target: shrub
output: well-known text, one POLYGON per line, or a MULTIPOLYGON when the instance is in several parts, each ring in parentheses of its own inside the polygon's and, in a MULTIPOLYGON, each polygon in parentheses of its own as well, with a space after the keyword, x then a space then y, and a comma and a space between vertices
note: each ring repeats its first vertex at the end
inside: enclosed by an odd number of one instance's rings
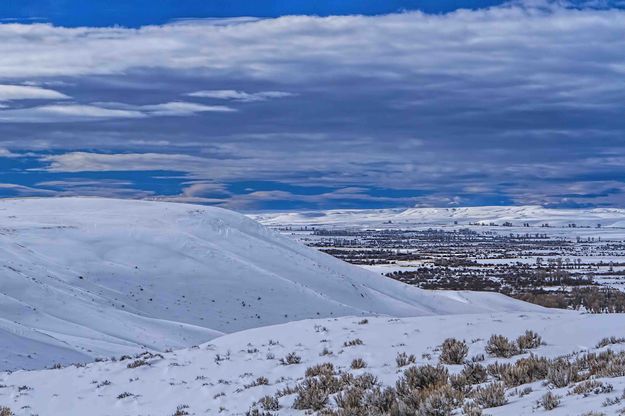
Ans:
POLYGON ((616 405, 621 403, 622 399, 623 398, 616 396, 618 397, 609 398, 611 397, 606 398, 602 403, 602 406, 605 407, 616 405))
POLYGON ((179 405, 176 410, 173 416, 188 416, 189 414, 186 409, 190 408, 189 407, 188 405, 179 405))
POLYGON ((471 384, 465 375, 461 373, 457 374, 453 374, 449 376, 449 385, 454 389, 465 394, 469 393, 471 389, 471 384))
POLYGON ((472 357, 471 356, 471 361, 474 362, 481 362, 485 360, 485 358, 484 354, 478 354, 472 357))
POLYGON ((396 405, 397 397, 395 390, 391 387, 388 387, 382 390, 377 386, 366 393, 363 399, 363 406, 369 410, 372 415, 382 415, 389 414, 396 405))
POLYGON ((439 358, 442 363, 447 364, 462 364, 467 356, 469 349, 465 341, 460 341, 456 339, 452 338, 448 338, 442 343, 441 348, 441 354, 439 358))
POLYGON ((479 384, 485 382, 487 378, 487 372, 486 368, 482 365, 478 363, 471 362, 466 364, 460 374, 467 380, 467 384, 479 384))
POLYGON ((288 353, 285 357, 280 359, 280 363, 283 365, 292 365, 301 363, 301 357, 296 354, 295 352, 288 353))
POLYGON ((446 385, 428 392, 423 398, 418 407, 417 416, 447 416, 452 414, 453 409, 457 408, 462 402, 463 398, 461 394, 453 389, 448 385, 446 385))
POLYGON ((508 338, 504 336, 500 335, 492 335, 488 341, 485 349, 487 353, 495 357, 508 358, 519 353, 518 348, 514 343, 510 342, 508 338))
POLYGON ((519 396, 519 397, 523 397, 533 392, 533 390, 530 386, 523 388, 522 390, 518 392, 519 396))
POLYGON ((417 366, 413 366, 406 369, 403 374, 403 378, 398 381, 399 382, 404 381, 410 389, 423 389, 442 385, 447 383, 449 375, 447 369, 440 365, 435 367, 428 364, 429 365, 417 366))
POLYGON ((331 350, 330 350, 326 347, 325 346, 319 355, 320 356, 324 356, 331 355, 333 354, 331 350))
POLYGON ((480 406, 473 402, 468 402, 463 405, 462 410, 464 415, 469 416, 482 416, 482 410, 480 406))
POLYGON ((350 383, 356 387, 365 390, 372 389, 378 385, 378 381, 377 377, 370 373, 365 373, 359 376, 352 379, 343 379, 344 383, 346 384, 350 383))
POLYGON ((607 350, 599 353, 587 353, 575 360, 575 366, 586 371, 585 373, 577 376, 584 376, 586 379, 588 376, 605 377, 616 377, 625 376, 625 352, 616 353, 611 350, 607 350))
POLYGON ((266 395, 259 400, 259 403, 265 411, 272 411, 279 410, 280 408, 279 402, 278 398, 274 397, 275 396, 266 395))
POLYGON ((335 373, 334 367, 332 363, 324 363, 318 364, 313 366, 306 369, 305 374, 306 377, 314 377, 322 375, 331 376, 335 373))
POLYGON ((416 361, 416 357, 412 354, 408 355, 404 352, 401 352, 397 354, 396 359, 396 363, 399 368, 406 366, 410 364, 414 364, 416 361))
POLYGON ((362 403, 364 396, 365 391, 359 388, 352 387, 337 394, 335 398, 335 402, 338 407, 344 410, 349 411, 357 414, 358 409, 362 408, 362 403))
POLYGON ((345 341, 343 345, 344 347, 348 347, 360 345, 363 345, 363 341, 361 339, 357 338, 356 339, 345 341))
POLYGON ((543 395, 539 403, 544 409, 548 411, 557 408, 560 404, 560 397, 556 395, 555 396, 552 392, 548 392, 544 395, 543 395))
POLYGON ((602 339, 597 343, 596 348, 602 348, 609 345, 617 344, 621 343, 625 343, 625 338, 621 337, 619 338, 612 336, 611 337, 607 337, 602 339))
POLYGON ((260 377, 258 377, 255 381, 250 384, 243 386, 246 388, 250 388, 262 385, 267 385, 269 384, 269 380, 266 377, 262 376, 260 377))
MULTIPOLYGON (((262 412, 255 407, 254 407, 245 413, 246 416, 273 416, 275 415, 269 412, 262 412)), ((220 407, 220 412, 227 410, 222 407, 220 407)))
POLYGON ((473 396, 474 402, 484 408, 488 408, 502 406, 506 404, 507 400, 505 396, 505 389, 503 383, 492 383, 484 387, 479 387, 474 391, 473 396))
POLYGON ((148 365, 147 361, 146 361, 142 359, 138 359, 128 364, 127 367, 128 368, 132 369, 133 368, 137 368, 141 366, 148 365))
POLYGON ((571 391, 571 393, 576 394, 587 396, 591 393, 597 394, 601 394, 608 393, 612 392, 614 388, 612 384, 606 383, 596 380, 587 380, 575 385, 571 391))
POLYGON ((14 414, 10 408, 6 407, 0 407, 0 416, 13 416, 14 414))
POLYGON ((303 410, 309 409, 315 411, 319 411, 325 408, 328 402, 329 395, 339 391, 338 385, 335 391, 328 389, 324 382, 316 378, 306 378, 301 384, 296 387, 297 394, 292 408, 303 410))
POLYGON ((571 363, 567 359, 560 358, 551 362, 548 368, 547 376, 547 380, 555 386, 559 388, 565 387, 574 382, 577 381, 577 375, 578 369, 571 363))
POLYGON ((413 366, 406 369, 396 383, 396 392, 398 399, 398 403, 405 408, 399 414, 415 414, 418 410, 421 403, 427 394, 444 385, 447 384, 449 377, 447 369, 440 365, 436 367, 428 365, 422 366, 413 366))
POLYGON ((367 366, 366 362, 362 359, 361 358, 357 358, 351 361, 351 368, 354 369, 361 369, 366 367, 367 366))
POLYGON ((541 337, 535 332, 530 330, 526 330, 525 333, 517 338, 516 342, 519 349, 521 351, 538 348, 543 342, 541 337))
POLYGON ((547 378, 549 362, 546 358, 532 356, 520 359, 512 364, 495 364, 489 366, 489 371, 494 377, 503 382, 507 387, 514 387, 547 378))
POLYGON ((102 388, 100 387, 111 385, 111 382, 109 380, 105 380, 101 382, 96 385, 96 388, 102 388))

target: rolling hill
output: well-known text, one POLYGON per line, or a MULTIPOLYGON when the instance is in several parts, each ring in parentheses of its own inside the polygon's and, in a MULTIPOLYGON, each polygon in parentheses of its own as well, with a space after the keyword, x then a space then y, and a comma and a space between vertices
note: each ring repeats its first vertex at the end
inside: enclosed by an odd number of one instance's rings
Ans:
POLYGON ((160 350, 196 345, 225 333, 301 319, 351 315, 409 316, 507 311, 533 311, 536 307, 495 294, 463 292, 430 292, 410 287, 340 261, 281 236, 240 214, 217 208, 172 203, 91 198, 0 200, 0 369, 37 368, 55 363, 68 363, 147 349, 160 350))

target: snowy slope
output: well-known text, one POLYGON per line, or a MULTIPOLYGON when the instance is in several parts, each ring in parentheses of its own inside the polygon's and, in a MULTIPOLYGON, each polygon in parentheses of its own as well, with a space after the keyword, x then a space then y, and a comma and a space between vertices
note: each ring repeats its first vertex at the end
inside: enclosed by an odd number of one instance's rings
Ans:
POLYGON ((0 368, 36 368, 56 362, 84 361, 94 357, 133 352, 143 348, 162 350, 200 344, 223 333, 306 318, 371 314, 405 316, 492 311, 533 310, 538 308, 497 294, 430 292, 410 287, 345 263, 280 236, 242 215, 222 209, 171 203, 90 198, 65 198, 59 199, 0 200, 0 368))
MULTIPOLYGON (((416 365, 437 364, 439 353, 436 348, 447 337, 465 339, 469 345, 469 357, 484 353, 485 341, 493 334, 502 334, 513 339, 529 328, 539 333, 546 344, 531 352, 536 355, 552 358, 575 352, 596 351, 595 345, 603 336, 622 336, 624 316, 620 315, 584 315, 573 312, 562 312, 555 314, 530 313, 518 314, 508 313, 406 318, 399 319, 371 318, 364 324, 357 318, 309 320, 250 330, 224 336, 197 348, 166 353, 161 357, 144 358, 148 364, 133 368, 127 368, 134 359, 90 364, 86 367, 0 374, 0 406, 9 406, 17 415, 82 416, 128 415, 139 416, 174 414, 178 405, 186 405, 185 411, 192 415, 243 415, 253 403, 288 386, 292 387, 303 378, 306 368, 329 361, 340 371, 356 374, 373 373, 383 385, 394 385, 403 370, 396 367, 395 356, 402 351, 416 356, 416 365), (278 360, 293 351, 301 357, 301 364, 281 365, 278 360), (363 358, 367 365, 366 369, 350 370, 350 362, 356 358, 363 358), (344 347, 344 341, 360 338, 364 345, 344 347), (261 376, 268 378, 268 384, 250 387, 254 380, 261 376), (333 353, 319 356, 324 347, 333 353)), ((508 405, 485 410, 488 415, 581 415, 594 409, 606 415, 616 415, 623 406, 618 404, 607 406, 601 405, 606 399, 620 396, 625 384, 625 377, 603 379, 614 386, 614 392, 588 395, 568 394, 570 387, 551 390, 562 397, 561 406, 547 413, 535 404, 550 387, 539 381, 531 384, 533 391, 522 397, 508 389, 508 405)), ((291 394, 280 398, 281 409, 271 414, 279 415, 302 415, 306 413, 291 408, 296 395, 291 394)), ((498 361, 512 361, 530 355, 526 353, 509 359, 498 359, 487 356, 484 365, 498 361)), ((461 365, 447 367, 453 373, 462 370, 461 365)), ((616 351, 625 348, 623 343, 608 347, 616 351)))
POLYGON ((480 223, 492 223, 501 224, 508 221, 520 225, 526 222, 532 225, 539 225, 547 222, 552 226, 565 226, 571 223, 587 226, 595 226, 599 224, 610 227, 625 227, 625 209, 609 208, 581 209, 551 209, 538 206, 484 206, 480 207, 434 208, 384 209, 358 210, 337 210, 282 213, 265 213, 252 215, 251 217, 266 225, 352 225, 363 224, 371 226, 391 221, 395 224, 407 223, 412 224, 451 224, 456 220, 459 224, 480 223))

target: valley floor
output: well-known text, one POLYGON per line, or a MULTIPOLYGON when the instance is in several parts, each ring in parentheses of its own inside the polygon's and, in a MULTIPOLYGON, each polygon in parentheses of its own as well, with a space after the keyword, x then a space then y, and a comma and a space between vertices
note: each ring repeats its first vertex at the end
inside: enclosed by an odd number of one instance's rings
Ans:
MULTIPOLYGON (((440 351, 437 347, 448 337, 466 340, 469 347, 468 358, 485 354, 483 365, 515 361, 530 356, 529 352, 509 358, 495 358, 485 353, 486 342, 492 334, 501 334, 513 339, 531 329, 542 336, 544 344, 530 353, 549 358, 592 351, 623 350, 625 345, 618 342, 596 349, 598 342, 605 337, 625 335, 625 316, 619 314, 593 315, 574 312, 526 313, 503 313, 405 318, 374 317, 366 319, 355 317, 301 321, 243 331, 223 336, 198 347, 167 353, 99 362, 87 365, 35 371, 21 371, 0 374, 0 406, 7 406, 17 415, 61 415, 65 416, 104 415, 243 415, 260 399, 289 387, 293 388, 304 379, 306 369, 319 363, 332 363, 336 372, 358 375, 371 372, 382 386, 393 386, 407 367, 398 368, 395 357, 402 352, 415 355, 415 365, 438 364, 440 351), (290 354, 301 359, 299 363, 286 365, 280 361, 290 354), (351 369, 354 359, 364 359, 365 368, 351 369)), ((483 410, 484 414, 497 415, 549 414, 554 415, 617 414, 625 407, 625 401, 621 397, 625 383, 625 376, 601 379, 613 387, 604 393, 572 394, 572 385, 560 389, 541 381, 506 390, 507 405, 483 410), (549 390, 560 397, 560 405, 547 413, 537 402, 549 390), (529 386, 533 390, 521 397, 518 392, 529 386)), ((287 394, 279 398, 279 409, 267 414, 288 415, 306 414, 304 410, 292 409, 297 394, 287 394)), ((462 370, 463 365, 450 365, 446 368, 453 374, 462 370)), ((331 396, 326 406, 336 407, 331 396)))

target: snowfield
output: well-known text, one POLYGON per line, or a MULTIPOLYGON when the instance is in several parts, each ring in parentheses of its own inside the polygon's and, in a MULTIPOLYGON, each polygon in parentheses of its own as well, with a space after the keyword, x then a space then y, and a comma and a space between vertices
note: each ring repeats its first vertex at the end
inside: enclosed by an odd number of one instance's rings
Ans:
MULTIPOLYGON (((533 355, 550 358, 589 351, 623 350, 625 343, 594 348, 606 336, 622 336, 625 328, 623 315, 586 315, 573 312, 547 313, 526 313, 493 313, 405 318, 373 317, 364 320, 360 316, 301 321, 249 330, 223 336, 198 347, 158 355, 95 363, 86 366, 0 374, 0 406, 9 406, 16 415, 111 416, 173 415, 178 407, 189 415, 243 415, 262 397, 296 385, 303 380, 307 368, 320 363, 333 363, 336 373, 374 374, 381 385, 393 386, 407 367, 398 368, 396 357, 398 353, 415 354, 415 365, 437 364, 440 353, 437 348, 446 337, 465 339, 469 347, 468 357, 485 354, 483 365, 510 362, 533 355), (544 345, 512 358, 495 358, 485 353, 486 340, 493 334, 501 334, 513 339, 529 328, 543 337, 544 345), (302 360, 299 364, 283 365, 279 360, 293 352, 302 360), (363 359, 367 367, 354 370, 349 365, 357 358, 363 359), (344 346, 354 339, 362 340, 362 345, 344 346)), ((483 410, 488 415, 527 415, 531 414, 580 415, 592 411, 596 414, 617 415, 625 406, 625 400, 620 399, 625 383, 623 374, 619 377, 595 379, 604 383, 605 391, 582 394, 573 393, 573 385, 561 388, 538 381, 506 390, 507 405, 483 410), (548 390, 560 397, 560 406, 548 412, 536 403, 548 390)), ((292 408, 297 394, 287 394, 279 398, 279 409, 270 412, 275 415, 304 415, 305 411, 292 408)), ((459 373, 463 365, 447 365, 449 373, 459 373)), ((331 397, 327 406, 335 407, 331 397)))
POLYGON ((160 351, 200 344, 226 333, 302 319, 352 315, 410 316, 542 310, 537 307, 492 293, 450 292, 429 292, 405 285, 343 262, 279 235, 245 216, 223 209, 182 204, 90 198, 0 200, 0 369, 40 368, 57 363, 89 362, 95 358, 134 353, 144 350, 160 351))

